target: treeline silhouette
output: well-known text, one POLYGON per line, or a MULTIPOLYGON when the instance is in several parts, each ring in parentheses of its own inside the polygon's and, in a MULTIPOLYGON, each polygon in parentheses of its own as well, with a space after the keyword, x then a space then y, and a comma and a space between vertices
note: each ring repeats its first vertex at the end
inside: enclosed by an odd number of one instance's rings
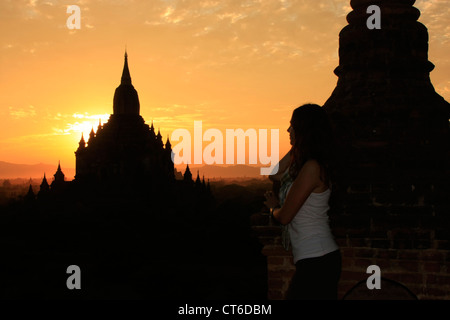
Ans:
POLYGON ((267 292, 266 259, 261 253, 261 246, 250 230, 249 216, 261 209, 264 185, 260 180, 244 187, 237 185, 212 185, 214 197, 209 197, 190 188, 162 186, 115 194, 103 193, 94 189, 74 190, 45 199, 35 199, 25 198, 0 207, 0 238, 3 258, 0 267, 0 299, 15 299, 29 298, 46 299, 261 299, 265 299, 267 292), (69 290, 65 284, 70 275, 66 271, 69 265, 78 265, 81 270, 81 290, 69 290))

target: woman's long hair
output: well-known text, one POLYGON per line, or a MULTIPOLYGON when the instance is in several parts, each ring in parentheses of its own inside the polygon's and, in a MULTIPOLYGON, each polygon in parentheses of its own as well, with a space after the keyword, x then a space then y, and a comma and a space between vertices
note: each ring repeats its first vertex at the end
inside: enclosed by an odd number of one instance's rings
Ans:
POLYGON ((291 164, 289 169, 289 173, 292 179, 295 179, 303 166, 309 160, 315 160, 321 165, 321 179, 323 172, 324 182, 329 185, 332 179, 332 172, 334 157, 334 142, 331 125, 326 111, 318 105, 314 104, 306 104, 295 109, 292 116, 291 122, 291 126, 294 130, 294 135, 295 139, 294 144, 291 150, 291 164))

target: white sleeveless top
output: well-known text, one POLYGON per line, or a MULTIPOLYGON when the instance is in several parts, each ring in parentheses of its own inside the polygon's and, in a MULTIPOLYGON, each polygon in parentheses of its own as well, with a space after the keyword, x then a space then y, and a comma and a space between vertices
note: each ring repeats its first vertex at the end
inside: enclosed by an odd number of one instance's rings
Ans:
POLYGON ((331 232, 329 225, 329 220, 328 213, 329 207, 328 202, 332 191, 328 189, 321 193, 312 193, 307 199, 288 226, 294 260, 294 264, 299 260, 307 258, 319 257, 339 249, 331 232))

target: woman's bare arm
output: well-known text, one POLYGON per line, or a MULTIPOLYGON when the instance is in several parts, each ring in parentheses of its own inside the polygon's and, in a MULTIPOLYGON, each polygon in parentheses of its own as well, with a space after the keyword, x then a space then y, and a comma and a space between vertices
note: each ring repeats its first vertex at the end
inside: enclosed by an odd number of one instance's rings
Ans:
POLYGON ((304 165, 293 183, 282 208, 273 210, 273 214, 274 218, 284 225, 286 225, 290 223, 306 200, 315 189, 321 186, 320 175, 320 165, 314 160, 309 160, 304 165))

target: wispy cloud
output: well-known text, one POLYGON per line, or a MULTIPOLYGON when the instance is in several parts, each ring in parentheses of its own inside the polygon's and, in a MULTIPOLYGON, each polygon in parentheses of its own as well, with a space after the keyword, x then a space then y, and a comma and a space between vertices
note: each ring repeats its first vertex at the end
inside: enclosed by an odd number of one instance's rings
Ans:
POLYGON ((415 6, 421 9, 422 15, 419 21, 422 21, 427 27, 429 31, 430 35, 430 39, 435 40, 441 43, 450 43, 450 25, 448 22, 448 18, 450 15, 450 0, 417 0, 415 6))
POLYGON ((8 107, 9 115, 14 119, 21 119, 35 117, 36 115, 36 111, 34 106, 30 105, 30 106, 22 108, 20 107, 8 107))
MULTIPOLYGON (((84 113, 63 114, 59 113, 53 114, 50 113, 45 116, 45 127, 51 127, 51 132, 22 136, 22 138, 31 137, 48 137, 60 135, 68 135, 73 134, 78 137, 82 134, 87 137, 92 129, 97 130, 99 123, 103 124, 107 122, 109 118, 110 114, 90 114, 86 112, 84 113)), ((36 109, 31 105, 29 108, 10 108, 9 115, 15 119, 22 119, 36 116, 36 109)))

